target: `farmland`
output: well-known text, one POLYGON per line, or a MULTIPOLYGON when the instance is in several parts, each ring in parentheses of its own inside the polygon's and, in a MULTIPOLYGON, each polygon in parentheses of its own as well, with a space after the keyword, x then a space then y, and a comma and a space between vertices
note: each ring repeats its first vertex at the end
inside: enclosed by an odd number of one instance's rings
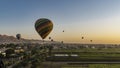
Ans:
MULTIPOLYGON (((4 52, 7 54, 3 58, 4 63, 7 68, 17 68, 21 67, 28 68, 34 67, 35 68, 120 68, 120 47, 109 47, 109 46, 106 48, 100 48, 100 45, 99 47, 91 48, 87 47, 85 48, 82 43, 82 45, 80 44, 77 46, 73 44, 72 46, 65 46, 68 44, 44 44, 44 46, 38 44, 29 46, 25 45, 26 44, 19 46, 21 45, 18 45, 10 44, 8 48, 8 45, 4 45, 4 49, 5 48, 8 50, 4 52), (18 53, 14 53, 14 50, 15 50, 19 47, 17 46, 24 48, 24 52, 18 53), (12 57, 12 54, 16 55, 20 55, 21 56, 12 57), (8 54, 7 52, 11 52, 9 51, 13 51, 13 52, 8 54), (9 57, 9 62, 8 60, 9 57), (56 47, 57 45, 57 49, 56 47), (12 47, 12 50, 11 49, 12 47), (17 60, 19 61, 16 61, 17 60)), ((96 46, 95 44, 92 45, 96 46)), ((91 46, 90 44, 89 46, 91 46)))
POLYGON ((57 63, 58 63, 57 67, 58 66, 61 68, 120 68, 119 62, 120 60, 120 48, 81 48, 79 49, 56 49, 52 50, 52 57, 47 58, 47 60, 52 62, 52 67, 55 67, 57 63), (56 56, 56 54, 62 55, 60 56, 56 56), (102 62, 100 63, 94 63, 96 62, 102 62), (72 55, 76 55, 77 56, 72 56, 72 55), (117 61, 119 63, 116 63, 117 61), (61 56, 64 55, 66 56, 61 56), (60 63, 63 62, 65 63, 60 63), (104 62, 106 63, 101 63, 104 62), (113 63, 114 61, 115 63, 113 63), (90 63, 87 63, 88 62, 90 63), (109 63, 110 62, 112 63, 109 63))

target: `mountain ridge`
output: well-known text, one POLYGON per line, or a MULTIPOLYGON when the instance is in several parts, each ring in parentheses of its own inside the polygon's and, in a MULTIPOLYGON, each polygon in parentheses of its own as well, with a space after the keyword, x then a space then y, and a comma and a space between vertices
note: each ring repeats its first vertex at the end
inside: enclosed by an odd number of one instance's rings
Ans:
POLYGON ((26 39, 22 38, 19 40, 15 37, 14 36, 2 35, 0 33, 0 44, 8 44, 12 43, 16 44, 21 43, 42 43, 42 40, 29 39, 26 39))

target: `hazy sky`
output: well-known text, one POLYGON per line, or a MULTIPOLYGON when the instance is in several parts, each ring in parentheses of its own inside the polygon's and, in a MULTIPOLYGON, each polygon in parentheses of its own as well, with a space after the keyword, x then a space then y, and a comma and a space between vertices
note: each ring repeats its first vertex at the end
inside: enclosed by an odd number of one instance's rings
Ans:
POLYGON ((41 38, 37 33, 34 28, 35 21, 40 18, 47 18, 53 21, 54 26, 53 30, 50 34, 46 39, 47 41, 49 36, 51 36, 54 40, 61 41, 69 42, 73 42, 90 43, 89 39, 90 40, 93 39, 93 43, 120 43, 120 0, 0 0, 0 34, 12 35, 14 36, 18 33, 20 33, 21 34, 23 38, 32 39, 41 39, 41 38), (82 36, 84 36, 84 40, 81 39, 82 36), (65 30, 65 32, 64 33, 61 31, 65 30))

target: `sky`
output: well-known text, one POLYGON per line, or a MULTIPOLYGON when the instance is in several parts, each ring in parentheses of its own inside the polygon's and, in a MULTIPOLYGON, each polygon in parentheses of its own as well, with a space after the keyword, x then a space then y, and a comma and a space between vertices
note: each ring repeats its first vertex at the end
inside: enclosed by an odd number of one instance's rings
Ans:
POLYGON ((77 43, 92 43, 105 44, 103 43, 110 44, 120 44, 120 0, 0 0, 0 34, 5 35, 3 34, 15 36, 19 33, 22 35, 22 38, 31 39, 41 39, 41 38, 36 31, 34 25, 36 20, 40 19, 41 18, 47 18, 53 21, 54 27, 52 31, 47 37, 45 40, 48 40, 48 37, 51 37, 56 41, 72 42, 77 43), (81 39, 81 37, 84 37, 84 39, 81 39), (93 42, 90 42, 90 40, 93 40, 93 42), (61 32, 64 30, 66 32, 61 32))

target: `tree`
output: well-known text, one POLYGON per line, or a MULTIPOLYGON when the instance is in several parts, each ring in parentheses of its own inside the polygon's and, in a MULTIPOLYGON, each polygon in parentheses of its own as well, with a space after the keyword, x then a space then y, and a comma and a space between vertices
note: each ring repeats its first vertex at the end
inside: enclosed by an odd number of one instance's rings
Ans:
POLYGON ((5 52, 7 57, 11 56, 10 55, 15 53, 14 50, 15 49, 7 49, 5 52))

